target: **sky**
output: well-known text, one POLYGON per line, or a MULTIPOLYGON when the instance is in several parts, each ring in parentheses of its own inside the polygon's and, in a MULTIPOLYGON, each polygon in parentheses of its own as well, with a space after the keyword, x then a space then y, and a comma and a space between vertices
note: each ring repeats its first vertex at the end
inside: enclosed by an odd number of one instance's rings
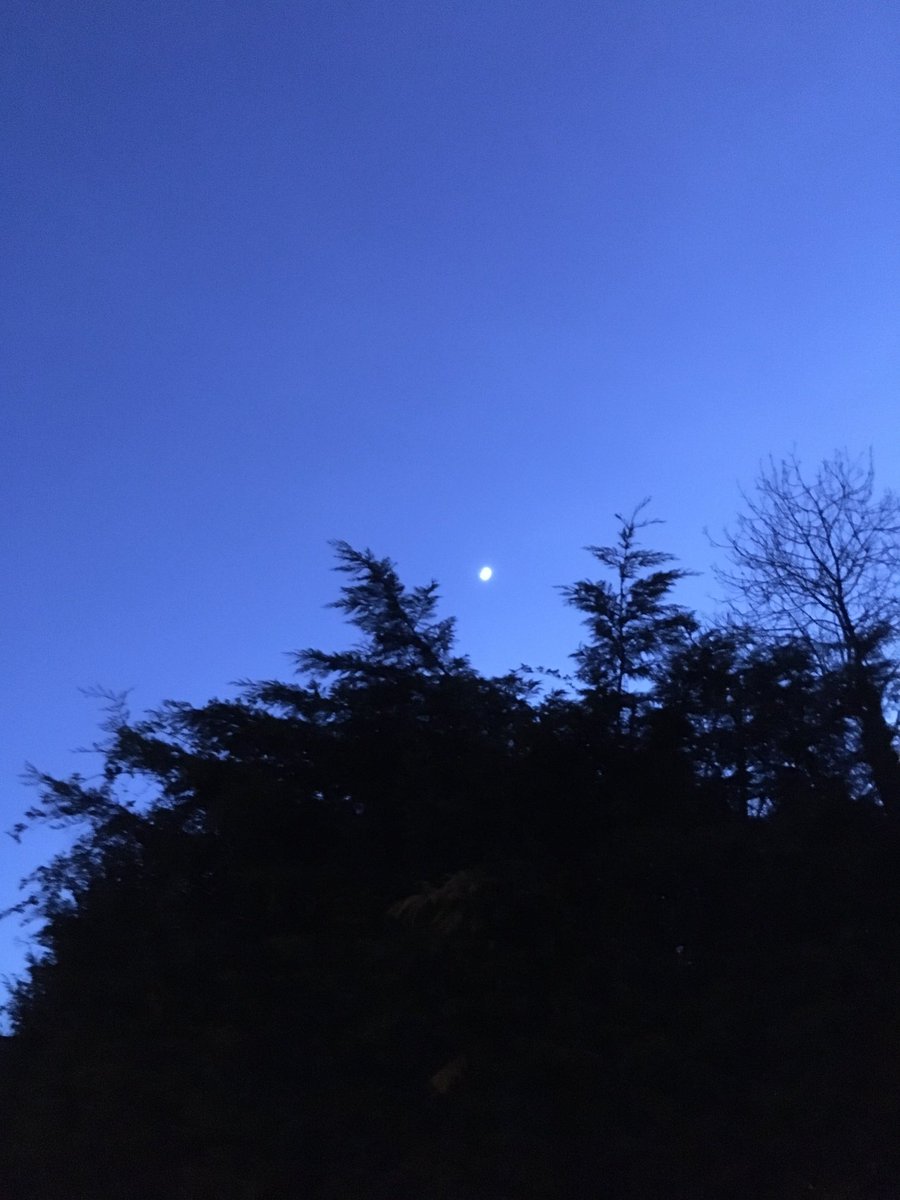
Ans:
MULTIPOLYGON (((393 557, 407 583, 441 582, 442 613, 458 617, 459 649, 488 674, 526 663, 564 668, 580 632, 557 587, 592 572, 584 546, 613 540, 616 514, 652 496, 650 542, 702 574, 682 585, 682 601, 713 611, 711 532, 732 520, 763 459, 795 452, 811 467, 838 448, 873 452, 879 484, 900 487, 900 8, 888 0, 400 0, 254 1, 7 0, 0 30, 0 273, 0 527, 4 568, 0 582, 0 828, 10 828, 34 797, 20 782, 25 762, 58 774, 96 770, 96 758, 74 752, 96 740, 100 706, 83 689, 128 690, 135 715, 169 697, 196 702, 233 693, 233 680, 289 676, 291 649, 345 645, 329 538, 393 557)), ((16 902, 18 880, 65 842, 36 830, 19 844, 0 836, 0 907, 16 902)), ((27 930, 0 924, 0 974, 19 970, 27 930)))

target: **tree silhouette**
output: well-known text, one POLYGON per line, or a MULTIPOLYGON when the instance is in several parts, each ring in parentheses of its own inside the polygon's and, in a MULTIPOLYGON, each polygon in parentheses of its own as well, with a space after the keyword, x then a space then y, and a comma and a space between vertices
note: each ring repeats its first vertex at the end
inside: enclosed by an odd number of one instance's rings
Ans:
POLYGON ((885 712, 897 674, 888 652, 900 634, 900 500, 889 491, 876 497, 872 462, 852 461, 845 452, 825 461, 812 479, 805 478, 796 457, 768 465, 757 478, 754 496, 745 497, 747 511, 739 516, 735 531, 725 538, 732 566, 718 575, 744 605, 748 620, 778 636, 803 639, 826 670, 844 677, 846 710, 857 724, 861 755, 869 768, 881 804, 900 814, 900 765, 893 747, 894 730, 885 712))
MULTIPOLYGON (((337 542, 341 608, 360 641, 348 651, 299 651, 297 678, 243 683, 237 697, 196 706, 172 701, 137 719, 111 704, 100 781, 34 774, 40 795, 18 833, 43 820, 73 826, 74 844, 36 873, 20 909, 38 915, 37 952, 9 1001, 14 1034, 0 1045, 0 1193, 32 1200, 475 1200, 562 1200, 591 1195, 677 1200, 724 1196, 786 1200, 802 1194, 880 1200, 900 1184, 900 1044, 894 1007, 900 984, 900 834, 889 806, 873 804, 841 655, 770 621, 703 627, 670 597, 683 572, 639 543, 642 506, 620 523, 618 543, 591 551, 613 580, 583 581, 564 591, 585 616, 591 639, 577 651, 581 690, 540 696, 518 672, 486 679, 455 649, 453 621, 439 616, 436 585, 407 589, 391 561, 337 542), (133 802, 132 776, 146 783, 141 803, 133 802)), ((887 637, 865 666, 892 665, 887 637)))
POLYGON ((579 677, 589 690, 611 698, 620 715, 633 714, 637 703, 635 687, 658 678, 668 655, 681 646, 698 625, 690 612, 667 599, 678 581, 691 573, 677 568, 658 569, 674 560, 672 555, 642 547, 638 540, 640 531, 661 521, 638 518, 650 500, 643 500, 628 517, 616 514, 620 527, 616 545, 586 547, 596 560, 612 573, 613 581, 584 579, 562 588, 566 601, 585 615, 584 622, 590 633, 590 641, 574 652, 579 677))

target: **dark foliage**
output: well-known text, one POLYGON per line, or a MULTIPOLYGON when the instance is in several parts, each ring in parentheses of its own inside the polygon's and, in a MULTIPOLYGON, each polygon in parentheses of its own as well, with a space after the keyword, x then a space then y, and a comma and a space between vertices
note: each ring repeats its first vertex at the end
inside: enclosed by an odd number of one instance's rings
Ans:
MULTIPOLYGON (((541 694, 527 674, 485 678, 454 650, 454 622, 438 617, 435 585, 406 590, 391 562, 337 542, 338 568, 347 578, 338 601, 362 640, 346 653, 299 652, 297 681, 245 683, 237 700, 167 704, 139 721, 111 705, 101 782, 35 776, 41 798, 26 820, 72 823, 74 846, 37 872, 19 910, 40 918, 34 961, 9 1000, 14 1034, 0 1042, 0 1193, 21 1200, 573 1200, 715 1200, 719 1198, 880 1200, 900 1191, 900 828, 879 787, 861 729, 859 679, 815 637, 750 621, 706 628, 670 597, 682 574, 664 554, 639 546, 639 511, 621 521, 618 544, 590 549, 613 582, 583 580, 564 591, 585 616, 590 639, 575 654, 579 690, 541 694), (122 784, 132 775, 150 783, 150 798, 135 806, 122 784)), ((884 723, 890 710, 891 639, 885 631, 864 670, 884 723)))

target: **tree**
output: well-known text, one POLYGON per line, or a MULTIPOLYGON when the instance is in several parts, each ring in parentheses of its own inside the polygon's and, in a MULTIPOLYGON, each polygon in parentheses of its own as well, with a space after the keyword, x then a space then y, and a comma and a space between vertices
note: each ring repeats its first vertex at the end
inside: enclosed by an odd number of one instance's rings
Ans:
POLYGON ((306 649, 297 654, 298 665, 303 670, 322 677, 336 673, 369 679, 377 672, 390 675, 415 672, 430 678, 465 672, 468 668, 467 658, 451 655, 455 634, 454 618, 437 618, 437 581, 408 590, 400 579, 394 564, 389 558, 378 559, 369 549, 358 551, 343 540, 332 542, 338 560, 337 571, 350 577, 352 581, 341 588, 341 597, 328 606, 342 610, 364 636, 363 644, 348 652, 338 654, 306 649))
POLYGON ((816 811, 821 818, 828 807, 827 797, 859 790, 857 776, 859 772, 847 743, 846 723, 829 681, 820 675, 808 644, 793 637, 775 642, 762 638, 752 629, 724 626, 705 630, 675 658, 658 694, 663 709, 680 717, 685 749, 692 766, 697 785, 725 801, 730 810, 743 816, 770 815, 814 797, 816 811))
POLYGON ((596 628, 579 695, 553 694, 534 706, 517 674, 487 680, 453 651, 452 625, 436 618, 434 588, 405 590, 390 562, 340 545, 344 609, 362 643, 348 654, 300 653, 301 681, 246 684, 238 697, 196 706, 169 702, 139 721, 111 701, 100 782, 34 773, 41 795, 27 818, 84 830, 72 849, 35 873, 33 898, 43 951, 10 1003, 14 1035, 0 1051, 0 1194, 23 1200, 340 1200, 555 1199, 596 1194, 668 1198, 894 1194, 898 1192, 900 925, 895 921, 900 822, 866 804, 834 805, 839 821, 802 818, 860 770, 830 676, 820 672, 810 643, 729 627, 694 636, 691 616, 667 600, 679 573, 636 545, 637 513, 623 523, 619 545, 598 551, 616 584, 583 584, 579 597, 596 628), (639 717, 629 738, 597 719, 604 709, 639 717), (758 809, 775 794, 773 821, 721 818, 758 809), (131 777, 147 783, 136 802, 131 777))
POLYGON ((846 713, 857 729, 860 755, 869 769, 878 798, 886 809, 900 814, 900 765, 893 747, 894 729, 886 716, 892 686, 896 679, 896 666, 888 658, 889 647, 900 638, 900 500, 890 491, 876 496, 872 460, 851 459, 846 452, 836 452, 809 480, 796 456, 763 468, 734 530, 726 532, 725 546, 732 566, 717 573, 733 594, 743 617, 778 638, 799 638, 811 648, 823 672, 842 679, 846 713))
MULTIPOLYGON (((321 716, 341 741, 340 762, 333 770, 382 841, 377 868, 396 880, 395 869, 409 882, 461 868, 471 855, 490 857, 497 844, 510 836, 513 806, 510 772, 524 731, 532 724, 533 712, 526 700, 537 686, 514 672, 495 678, 482 678, 465 657, 454 653, 455 621, 438 617, 438 583, 406 588, 392 561, 337 541, 337 571, 349 578, 331 607, 339 608, 363 637, 349 651, 300 650, 295 656, 299 672, 313 680, 321 716)), ((287 694, 283 685, 254 690, 255 698, 276 703, 287 694)), ((300 688, 300 697, 309 697, 311 688, 300 688)))
POLYGON ((661 521, 638 519, 650 500, 645 498, 628 517, 616 513, 620 526, 615 546, 587 546, 587 550, 613 574, 613 581, 584 579, 562 589, 567 602, 583 613, 592 639, 574 653, 579 677, 589 689, 613 700, 618 722, 631 725, 638 701, 637 687, 658 679, 662 665, 675 650, 683 647, 698 625, 692 613, 668 599, 677 582, 692 573, 676 568, 659 569, 675 559, 668 553, 642 548, 638 539, 640 531, 661 521))

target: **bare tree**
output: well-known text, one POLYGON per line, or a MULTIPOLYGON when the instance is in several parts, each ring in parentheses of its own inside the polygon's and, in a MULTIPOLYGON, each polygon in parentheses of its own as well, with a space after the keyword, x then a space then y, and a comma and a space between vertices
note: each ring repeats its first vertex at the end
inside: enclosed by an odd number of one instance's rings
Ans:
POLYGON ((872 457, 854 459, 839 451, 807 479, 796 455, 776 464, 772 458, 760 474, 733 531, 726 532, 724 545, 732 565, 716 573, 736 598, 742 617, 773 635, 799 638, 812 647, 823 669, 843 677, 846 712, 858 727, 860 751, 884 807, 900 814, 900 763, 893 747, 894 731, 886 712, 889 691, 896 678, 896 665, 890 660, 890 647, 900 639, 900 499, 889 491, 876 495, 872 457))

